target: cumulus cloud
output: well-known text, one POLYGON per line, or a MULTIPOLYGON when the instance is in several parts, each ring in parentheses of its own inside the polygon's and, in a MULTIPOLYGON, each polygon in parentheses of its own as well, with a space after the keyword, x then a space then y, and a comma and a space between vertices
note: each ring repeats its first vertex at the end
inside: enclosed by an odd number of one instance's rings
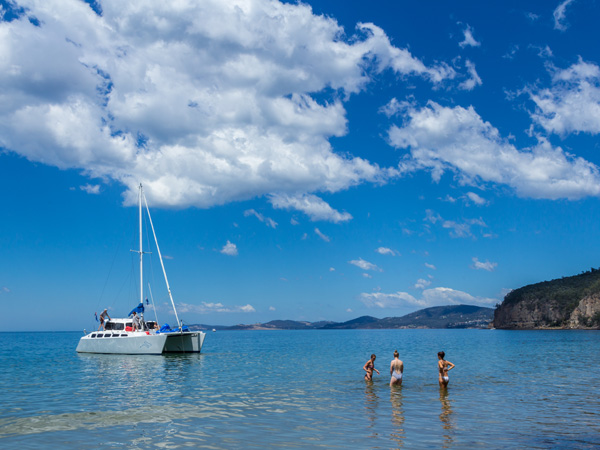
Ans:
POLYGON ((578 199, 588 196, 597 196, 600 192, 600 178, 598 167, 582 158, 568 154, 559 147, 552 146, 547 140, 540 138, 538 144, 531 148, 520 150, 500 136, 499 131, 479 116, 472 107, 445 107, 430 101, 427 106, 420 109, 412 107, 406 111, 406 122, 400 127, 393 125, 389 131, 390 143, 397 148, 409 150, 409 155, 400 165, 402 171, 429 170, 435 182, 447 171, 455 174, 461 184, 470 185, 485 182, 504 184, 514 189, 519 196, 541 199, 578 199))
POLYGON ((271 194, 269 197, 270 201, 274 208, 281 209, 293 209, 301 211, 310 217, 312 221, 328 221, 338 223, 351 220, 352 216, 346 212, 341 213, 333 208, 321 198, 311 194, 290 195, 284 194, 271 194))
POLYGON ((459 84, 459 88, 464 90, 468 90, 468 91, 472 90, 477 86, 482 85, 482 81, 476 71, 475 66, 471 61, 467 60, 465 64, 470 78, 459 84))
POLYGON ((486 260, 485 262, 479 261, 477 257, 473 257, 472 259, 473 263, 472 268, 478 270, 485 270, 490 272, 494 271, 497 266, 497 263, 486 260))
POLYGON ((426 216, 424 220, 433 224, 440 223, 443 229, 449 229, 449 235, 454 238, 462 238, 473 237, 473 234, 471 230, 473 226, 478 226, 484 228, 488 227, 481 218, 473 219, 466 219, 461 222, 443 219, 439 214, 434 212, 431 210, 426 210, 426 216))
POLYGON ((220 252, 227 255, 232 256, 237 256, 238 254, 238 250, 236 244, 232 243, 228 240, 226 244, 223 247, 220 252))
POLYGON ((357 259, 359 260, 354 260, 348 261, 349 263, 358 267, 362 269, 362 270, 373 271, 378 271, 382 272, 382 269, 381 269, 376 265, 365 260, 361 258, 357 259))
POLYGON ((462 48, 469 46, 474 47, 478 47, 481 45, 473 36, 473 29, 469 26, 468 25, 464 31, 463 29, 464 36, 464 40, 459 43, 459 46, 462 48))
POLYGON ((273 219, 266 217, 262 214, 253 209, 251 209, 244 211, 244 217, 252 216, 256 217, 259 221, 264 223, 268 226, 274 229, 276 228, 278 224, 273 219))
POLYGON ((471 202, 479 206, 484 206, 487 202, 486 200, 477 194, 473 192, 469 192, 465 195, 471 202))
POLYGON ((322 240, 326 242, 330 242, 330 238, 319 230, 320 229, 316 228, 314 230, 315 234, 317 234, 322 240))
MULTIPOLYGON (((394 47, 382 28, 363 22, 348 33, 331 17, 313 14, 310 5, 269 0, 234 0, 222 2, 183 2, 102 0, 101 15, 82 0, 23 0, 24 7, 15 20, 0 22, 0 147, 35 161, 65 169, 79 169, 89 176, 118 181, 126 188, 125 204, 135 204, 138 182, 144 183, 146 195, 155 206, 207 207, 276 193, 278 199, 316 192, 337 192, 365 182, 379 182, 394 174, 364 159, 334 152, 328 139, 347 133, 345 102, 383 71, 424 78, 435 85, 455 76, 454 70, 444 63, 428 67, 406 49, 394 47)), ((351 219, 347 213, 331 213, 321 220, 345 221, 351 219)), ((302 203, 288 202, 290 208, 302 203)))
POLYGON ((95 185, 85 184, 87 185, 79 186, 80 190, 87 192, 89 194, 99 194, 100 192, 100 185, 95 185))
POLYGON ((578 62, 563 70, 555 70, 552 79, 552 87, 538 90, 531 89, 528 91, 531 99, 535 102, 536 108, 531 118, 548 132, 562 135, 575 132, 585 132, 596 134, 600 133, 600 67, 596 64, 585 62, 580 58, 578 62))
POLYGON ((575 0, 565 0, 557 6, 553 13, 554 21, 554 28, 560 31, 564 31, 568 28, 565 22, 566 18, 566 8, 575 0))
POLYGON ((254 307, 249 304, 238 306, 227 306, 220 303, 206 302, 202 302, 198 304, 177 303, 177 310, 182 313, 195 313, 199 314, 212 313, 250 313, 256 311, 254 307))
POLYGON ((362 303, 371 308, 399 308, 419 306, 423 308, 435 306, 442 306, 452 304, 480 304, 485 305, 494 304, 498 301, 497 299, 473 296, 465 292, 443 287, 427 289, 422 292, 420 299, 405 292, 387 293, 378 292, 372 293, 362 293, 359 298, 362 303))
POLYGON ((417 289, 423 289, 430 285, 431 283, 431 281, 430 280, 422 279, 418 279, 414 286, 417 289))
POLYGON ((375 251, 380 254, 385 255, 390 255, 394 256, 398 255, 398 252, 389 248, 385 247, 380 247, 375 250, 375 251))

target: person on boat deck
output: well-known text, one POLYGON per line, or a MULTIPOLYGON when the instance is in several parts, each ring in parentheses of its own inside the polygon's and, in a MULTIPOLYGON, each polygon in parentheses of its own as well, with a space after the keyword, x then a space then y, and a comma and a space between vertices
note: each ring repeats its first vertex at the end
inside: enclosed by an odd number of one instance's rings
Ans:
POLYGON ((134 331, 140 330, 141 328, 140 318, 135 311, 131 314, 133 314, 132 321, 133 319, 133 327, 134 331))
POLYGON ((104 331, 105 329, 104 323, 107 316, 109 320, 111 319, 109 315, 108 314, 107 309, 104 309, 102 313, 100 314, 99 318, 100 324, 98 330, 99 331, 100 331, 101 327, 104 331))

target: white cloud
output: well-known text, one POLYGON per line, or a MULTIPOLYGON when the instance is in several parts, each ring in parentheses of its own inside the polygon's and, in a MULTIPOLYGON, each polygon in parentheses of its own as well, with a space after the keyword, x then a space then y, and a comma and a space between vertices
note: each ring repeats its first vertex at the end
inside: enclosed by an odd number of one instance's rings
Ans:
POLYGON ((418 300, 411 295, 405 292, 400 292, 387 294, 379 292, 373 293, 361 293, 359 299, 366 307, 389 308, 397 308, 409 306, 415 306, 426 307, 426 304, 422 300, 418 300))
POLYGON ((95 185, 85 184, 87 185, 79 186, 80 190, 82 190, 88 193, 89 194, 99 194, 100 192, 100 185, 95 185))
POLYGON ((384 309, 389 308, 398 308, 419 306, 423 308, 435 306, 442 306, 452 304, 472 304, 488 305, 497 303, 498 299, 473 296, 465 292, 459 291, 449 288, 441 287, 423 290, 420 300, 405 292, 398 292, 389 294, 380 292, 370 293, 362 293, 359 298, 367 307, 384 309))
POLYGON ((373 271, 378 271, 382 272, 382 269, 381 269, 376 265, 365 260, 361 258, 357 259, 359 260, 354 260, 348 261, 349 263, 358 267, 362 269, 362 270, 373 271))
POLYGON ((4 292, 5 293, 10 293, 11 291, 8 287, 4 286, 3 286, 0 291, 0 293, 4 292))
POLYGON ((477 194, 473 192, 469 192, 465 195, 470 201, 479 206, 484 206, 487 202, 486 200, 477 194))
POLYGON ((449 233, 452 238, 464 238, 473 236, 471 229, 473 226, 477 226, 485 228, 487 226, 481 218, 477 219, 467 219, 462 222, 458 222, 444 219, 437 213, 436 213, 431 210, 426 210, 426 216, 424 220, 433 224, 440 223, 442 228, 450 230, 449 233))
POLYGON ((272 219, 264 216, 253 209, 250 209, 243 212, 245 217, 251 216, 255 216, 259 221, 264 223, 268 226, 274 229, 276 228, 278 224, 272 219))
POLYGON ((598 167, 582 158, 568 154, 559 147, 553 147, 548 141, 541 138, 535 147, 521 151, 501 137, 499 131, 488 122, 484 122, 472 107, 443 107, 434 102, 429 102, 427 106, 421 109, 410 108, 407 112, 408 119, 402 127, 392 126, 389 132, 390 143, 398 148, 409 148, 411 158, 400 163, 401 171, 430 170, 434 181, 439 181, 445 171, 453 172, 461 184, 475 184, 479 182, 488 182, 508 185, 523 197, 554 199, 562 198, 575 199, 600 194, 600 178, 598 167))
POLYGON ((214 313, 241 313, 239 312, 247 313, 256 312, 255 308, 249 304, 238 306, 227 306, 220 303, 206 302, 202 302, 198 305, 194 304, 180 303, 177 304, 177 310, 181 313, 195 313, 199 314, 214 313))
MULTIPOLYGON (((436 85, 455 76, 455 70, 444 64, 428 67, 406 49, 394 47, 382 28, 363 22, 348 33, 331 17, 313 14, 311 7, 302 3, 283 3, 272 0, 236 0, 217 2, 179 2, 165 6, 164 0, 103 0, 101 17, 81 0, 26 0, 27 14, 38 18, 37 27, 25 16, 0 24, 0 147, 35 161, 65 169, 81 169, 85 174, 119 182, 126 187, 125 204, 135 204, 138 183, 143 181, 149 201, 156 206, 205 207, 277 193, 281 197, 323 192, 337 192, 362 183, 381 182, 395 174, 364 159, 332 151, 329 139, 347 134, 345 102, 383 71, 424 78, 436 85)), ((351 217, 345 212, 321 220, 345 221, 351 217)))
POLYGON ((372 275, 371 275, 367 273, 363 273, 362 276, 365 278, 370 278, 368 279, 372 278, 372 275))
POLYGON ((472 90, 477 86, 482 85, 482 81, 476 71, 475 66, 471 61, 467 60, 465 64, 470 78, 459 84, 459 88, 464 90, 468 90, 468 91, 472 90))
POLYGON ((329 270, 330 272, 334 272, 336 269, 334 267, 330 267, 329 270))
POLYGON ((350 308, 348 308, 347 307, 346 312, 351 313, 354 311, 350 308))
POLYGON ((290 195, 284 194, 270 194, 269 199, 274 208, 281 209, 294 209, 303 212, 310 217, 312 221, 328 221, 338 223, 351 220, 352 216, 348 212, 341 213, 330 207, 330 205, 320 198, 311 194, 290 195))
POLYGON ((232 243, 228 240, 226 244, 223 247, 220 252, 227 255, 233 256, 237 256, 238 254, 238 250, 236 244, 232 243))
POLYGON ((554 71, 551 88, 536 90, 529 90, 529 94, 536 106, 536 110, 532 114, 532 119, 540 125, 548 132, 562 135, 575 132, 587 132, 593 134, 600 134, 600 67, 596 64, 584 62, 580 59, 568 69, 554 71))
POLYGON ((277 309, 275 307, 271 306, 267 309, 269 309, 269 311, 274 311, 277 309))
POLYGON ((390 255, 395 256, 400 254, 396 251, 389 248, 384 247, 380 247, 375 250, 375 251, 380 254, 385 255, 390 255))
POLYGON ((567 29, 567 25, 565 24, 566 14, 566 10, 567 6, 575 0, 565 0, 557 6, 553 13, 554 21, 554 28, 561 31, 565 31, 567 29))
POLYGON ((315 228, 314 232, 324 241, 326 242, 330 242, 330 238, 319 230, 318 228, 315 228))
POLYGON ((476 40, 473 36, 473 31, 471 27, 467 26, 465 30, 463 30, 464 36, 464 40, 459 43, 459 47, 463 48, 467 46, 476 47, 478 47, 482 44, 476 40))
POLYGON ((477 257, 472 257, 473 263, 472 268, 478 270, 485 270, 490 272, 494 271, 497 266, 497 263, 486 260, 485 262, 479 261, 477 257))
POLYGON ((423 289, 430 285, 432 281, 423 279, 418 279, 414 286, 417 289, 423 289))
POLYGON ((436 266, 432 264, 428 263, 423 264, 428 268, 432 270, 436 270, 436 266))

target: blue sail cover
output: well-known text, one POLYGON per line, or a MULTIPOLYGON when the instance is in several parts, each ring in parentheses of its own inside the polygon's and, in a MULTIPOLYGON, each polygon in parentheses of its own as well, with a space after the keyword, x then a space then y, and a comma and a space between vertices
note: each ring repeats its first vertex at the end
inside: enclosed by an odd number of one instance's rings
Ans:
POLYGON ((144 307, 143 303, 139 303, 138 306, 131 310, 129 314, 127 315, 129 316, 133 314, 133 312, 136 312, 138 314, 143 313, 144 311, 144 307))

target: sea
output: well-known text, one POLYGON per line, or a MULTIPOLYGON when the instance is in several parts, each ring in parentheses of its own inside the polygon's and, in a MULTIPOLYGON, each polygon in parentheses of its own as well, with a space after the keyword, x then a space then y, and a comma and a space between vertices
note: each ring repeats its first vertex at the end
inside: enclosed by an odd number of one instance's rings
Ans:
POLYGON ((159 449, 256 449, 260 448, 327 449, 588 449, 600 447, 600 331, 535 331, 402 329, 396 330, 226 331, 208 332, 202 353, 161 356, 96 355, 75 353, 81 332, 0 333, 0 449, 122 449, 126 448, 159 449), (437 351, 445 351, 447 360, 455 364, 447 390, 438 387, 437 351), (390 387, 389 365, 397 349, 405 366, 403 387, 390 387), (375 366, 380 372, 371 383, 364 380, 363 366, 374 352, 377 356, 375 366))

